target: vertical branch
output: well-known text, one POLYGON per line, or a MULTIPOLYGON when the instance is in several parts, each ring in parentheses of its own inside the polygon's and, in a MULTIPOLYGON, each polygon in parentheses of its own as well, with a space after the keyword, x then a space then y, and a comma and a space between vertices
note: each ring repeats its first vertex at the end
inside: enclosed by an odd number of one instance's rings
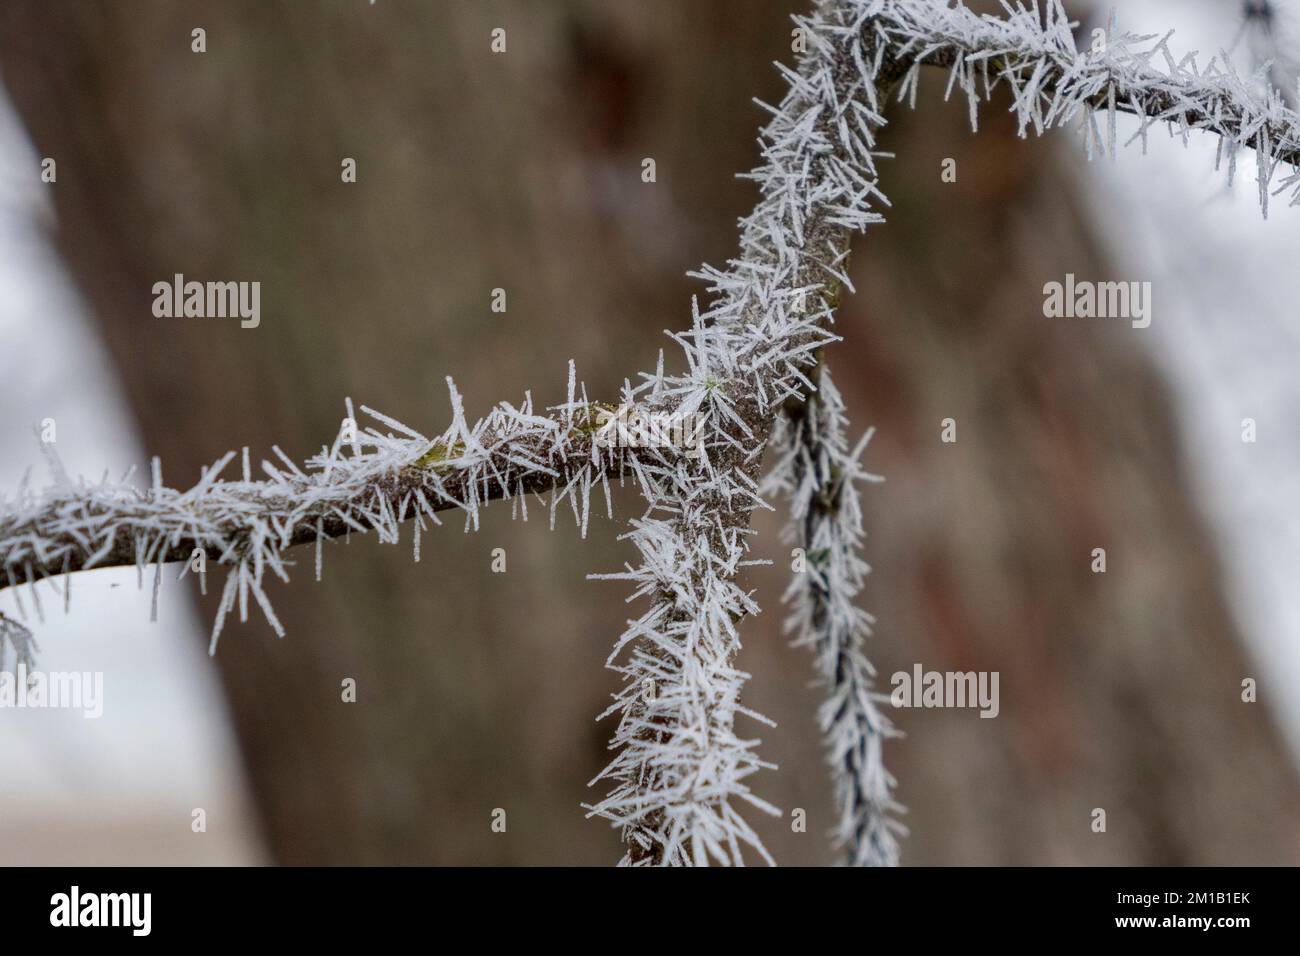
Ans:
POLYGON ((784 599, 793 607, 785 625, 797 644, 812 649, 819 684, 825 688, 825 699, 817 714, 831 772, 837 815, 833 838, 851 866, 893 866, 899 862, 897 835, 906 830, 890 816, 903 810, 891 795, 895 780, 885 768, 881 751, 885 740, 899 735, 886 715, 877 709, 872 682, 875 673, 863 650, 875 619, 855 603, 870 568, 860 555, 864 536, 858 485, 881 479, 864 471, 859 460, 872 434, 869 430, 854 449, 847 444, 844 403, 825 365, 817 374, 818 392, 803 403, 788 403, 774 439, 782 454, 768 481, 787 493, 791 519, 783 538, 802 550, 802 569, 797 565, 784 599))
POLYGON ((884 123, 877 108, 881 85, 896 78, 868 24, 880 6, 825 2, 810 18, 795 18, 807 47, 797 71, 784 70, 790 88, 762 135, 764 165, 752 175, 763 197, 742 230, 740 256, 724 271, 704 269, 714 299, 689 332, 678 336, 691 371, 678 379, 655 378, 653 388, 680 395, 682 410, 704 409, 711 424, 702 458, 696 464, 667 463, 654 478, 649 510, 628 535, 640 552, 640 565, 608 577, 635 582, 634 597, 651 597, 651 609, 628 626, 609 661, 625 682, 609 711, 621 717, 610 746, 618 753, 596 779, 613 782, 611 793, 589 810, 621 827, 628 850, 623 862, 634 865, 741 864, 746 846, 771 863, 761 841, 736 809, 744 802, 770 813, 778 812, 753 794, 746 780, 767 765, 753 752, 758 741, 740 739, 733 728, 737 713, 762 719, 738 704, 746 674, 735 669, 739 620, 758 608, 734 578, 745 562, 751 512, 761 503, 757 482, 761 459, 782 403, 801 399, 812 384, 805 373, 821 347, 835 338, 827 329, 838 301, 851 234, 881 220, 870 206, 882 197, 875 185, 875 130, 884 123))

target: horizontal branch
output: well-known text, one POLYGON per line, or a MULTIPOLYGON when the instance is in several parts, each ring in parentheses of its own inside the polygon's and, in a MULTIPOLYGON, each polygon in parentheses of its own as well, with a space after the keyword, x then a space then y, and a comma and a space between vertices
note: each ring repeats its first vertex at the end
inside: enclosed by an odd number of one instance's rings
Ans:
MULTIPOLYGON (((527 517, 528 497, 552 493, 542 504, 551 514, 568 499, 585 534, 588 500, 593 486, 632 473, 667 467, 674 453, 670 448, 630 448, 610 426, 619 422, 611 407, 575 398, 571 373, 569 401, 544 415, 534 414, 528 397, 518 409, 504 402, 472 426, 466 422, 458 393, 451 385, 453 424, 434 440, 365 407, 381 428, 358 430, 350 417, 332 445, 299 467, 276 448, 277 463, 262 461, 265 480, 251 479, 247 448, 242 453, 242 477, 224 478, 237 456, 231 451, 206 470, 197 484, 185 491, 164 487, 156 459, 152 485, 145 490, 128 481, 71 481, 51 453, 55 483, 36 493, 25 482, 14 501, 0 501, 0 589, 94 568, 155 565, 198 558, 244 567, 256 595, 265 568, 282 578, 285 549, 372 530, 384 541, 397 543, 401 523, 414 518, 416 558, 424 519, 439 523, 438 512, 463 509, 470 525, 477 526, 479 507, 504 498, 527 517)), ((658 411, 671 415, 671 402, 658 411)))
MULTIPOLYGON (((200 482, 184 491, 164 486, 156 459, 151 487, 141 488, 129 480, 70 480, 47 445, 55 483, 38 493, 24 483, 14 501, 0 500, 0 590, 29 584, 39 613, 38 583, 83 570, 201 561, 229 566, 242 608, 250 590, 275 628, 281 630, 260 587, 266 570, 287 581, 285 551, 315 542, 319 575, 323 540, 374 531, 384 543, 398 543, 402 523, 415 519, 413 546, 417 561, 425 518, 438 525, 441 511, 465 511, 467 527, 477 528, 480 507, 493 500, 510 500, 513 512, 527 519, 530 495, 553 518, 566 501, 585 537, 593 489, 603 489, 607 514, 613 517, 609 482, 633 478, 643 492, 707 447, 703 432, 710 418, 700 414, 701 396, 684 395, 667 386, 661 369, 637 388, 624 388, 620 406, 590 402, 576 383, 571 364, 567 402, 538 415, 528 395, 518 408, 503 402, 472 425, 466 420, 460 396, 449 378, 453 423, 433 439, 363 406, 378 425, 359 430, 350 415, 333 444, 299 466, 275 447, 277 461, 260 463, 266 479, 252 480, 247 448, 242 451, 240 477, 224 478, 237 457, 232 451, 204 470, 200 482), (680 439, 694 437, 700 448, 685 447, 680 439)), ((743 382, 734 376, 715 379, 707 389, 718 396, 740 393, 743 382)))
MULTIPOLYGON (((275 530, 281 548, 378 529, 382 533, 391 525, 390 516, 401 522, 421 511, 429 515, 454 508, 468 496, 468 471, 453 464, 368 467, 361 461, 356 469, 338 468, 335 474, 283 474, 279 479, 260 481, 203 481, 186 491, 164 487, 145 491, 125 483, 59 487, 42 497, 38 506, 2 522, 4 584, 13 585, 35 574, 36 578, 97 568, 190 560, 199 552, 216 561, 229 561, 259 527, 275 530), (441 480, 440 491, 430 493, 436 480, 441 480)), ((541 493, 553 487, 556 479, 545 473, 526 473, 512 489, 496 481, 479 490, 480 502, 504 498, 510 493, 541 493)))
MULTIPOLYGON (((1145 141, 1152 125, 1167 124, 1178 134, 1201 130, 1215 135, 1228 147, 1229 175, 1235 171, 1236 151, 1249 148, 1256 152, 1262 207, 1266 215, 1271 182, 1280 164, 1300 171, 1300 114, 1290 107, 1288 98, 1272 86, 1266 70, 1251 81, 1241 76, 1223 53, 1200 69, 1193 54, 1176 58, 1168 46, 1173 30, 1159 38, 1116 33, 1112 24, 1102 41, 1085 50, 1078 49, 1073 23, 1057 0, 1046 2, 1041 18, 1037 9, 1016 8, 1003 17, 976 14, 962 6, 949 7, 946 0, 886 0, 886 11, 867 27, 886 39, 891 57, 907 66, 908 76, 901 95, 914 95, 920 66, 943 67, 950 71, 948 93, 959 87, 968 97, 974 127, 979 103, 1000 83, 1010 87, 1023 136, 1032 127, 1037 134, 1083 119, 1090 149, 1097 144, 1113 153, 1118 143, 1114 115, 1122 112, 1146 120, 1130 141, 1145 141), (1109 116, 1105 140, 1095 122, 1098 111, 1109 116), (1164 71, 1152 67, 1153 60, 1163 64, 1164 71)), ((1291 205, 1300 204, 1300 174, 1291 174, 1277 190, 1292 189, 1291 205)))
MULTIPOLYGON (((422 519, 452 508, 465 509, 472 526, 481 503, 507 497, 526 511, 528 495, 551 491, 550 512, 567 497, 584 528, 591 486, 640 469, 673 467, 663 456, 593 448, 591 417, 598 407, 576 398, 571 377, 569 402, 545 416, 504 404, 470 427, 453 386, 453 425, 434 441, 379 415, 389 434, 370 428, 353 442, 337 441, 300 469, 277 451, 283 465, 263 464, 270 478, 253 482, 245 459, 242 479, 223 480, 234 453, 217 462, 192 489, 165 489, 158 475, 146 491, 123 482, 72 482, 57 468, 55 486, 38 493, 24 486, 13 501, 0 500, 0 589, 95 567, 154 564, 191 558, 198 552, 220 563, 250 566, 255 589, 266 567, 283 578, 283 550, 354 532, 373 531, 394 542, 403 520, 422 519)), ((974 122, 978 106, 1000 82, 1010 86, 1022 132, 1039 132, 1081 118, 1097 143, 1096 112, 1110 113, 1109 146, 1115 147, 1114 114, 1127 111, 1147 118, 1136 138, 1158 122, 1217 133, 1229 147, 1231 169, 1239 146, 1256 149, 1263 204, 1276 167, 1300 161, 1300 119, 1275 92, 1261 98, 1223 61, 1200 70, 1190 58, 1174 59, 1164 39, 1109 35, 1103 48, 1080 52, 1062 6, 1049 0, 1042 14, 1016 7, 1003 18, 980 16, 941 0, 840 0, 840 20, 813 34, 820 45, 862 36, 875 61, 846 59, 844 50, 825 55, 846 70, 790 79, 798 91, 793 103, 827 103, 842 139, 883 121, 872 93, 902 79, 901 95, 914 94, 921 66, 947 68, 950 86, 967 93, 974 122), (1165 73, 1149 65, 1162 58, 1165 73)), ((867 205, 878 197, 870 147, 856 150, 851 162, 832 159, 831 145, 775 145, 760 179, 767 197, 742 237, 742 258, 729 273, 705 272, 716 293, 742 304, 743 326, 683 333, 675 338, 707 364, 726 351, 746 355, 750 367, 718 370, 720 390, 734 382, 737 402, 756 400, 763 409, 801 395, 808 381, 798 369, 806 355, 835 337, 824 331, 835 302, 791 328, 755 313, 774 308, 769 292, 754 297, 753 288, 781 288, 783 324, 796 297, 829 292, 843 283, 844 236, 880 219, 867 205), (785 242, 803 248, 807 267, 773 283, 769 271, 787 260, 785 242), (754 368, 769 361, 778 342, 780 374, 755 377, 754 368), (773 247, 771 225, 778 219, 789 232, 773 247), (812 163, 787 162, 786 149, 812 163), (749 342, 739 351, 731 335, 749 342), (813 171, 833 162, 826 175, 813 171)), ((666 398, 661 370, 652 393, 668 414, 679 407, 681 396, 666 398)), ((797 140, 804 120, 792 112, 784 118, 797 140)), ((726 307, 704 318, 719 325, 731 314, 726 307)), ((1287 180, 1300 198, 1300 175, 1287 180)), ((629 402, 650 382, 622 396, 629 402)))

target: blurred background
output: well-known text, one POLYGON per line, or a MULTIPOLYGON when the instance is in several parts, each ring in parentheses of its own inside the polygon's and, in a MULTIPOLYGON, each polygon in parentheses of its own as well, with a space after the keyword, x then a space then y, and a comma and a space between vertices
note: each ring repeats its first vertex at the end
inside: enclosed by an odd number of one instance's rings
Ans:
MULTIPOLYGON (((45 475, 34 427, 53 417, 64 463, 92 478, 161 456, 167 483, 186 486, 228 448, 309 456, 337 432, 347 395, 432 434, 447 424, 445 376, 454 374, 472 415, 531 390, 543 405, 561 400, 570 357, 594 397, 613 395, 689 319, 690 268, 727 260, 755 193, 733 175, 756 165, 757 98, 774 102, 783 88, 771 61, 790 60, 791 0, 225 3, 5 0, 0 26, 0 495, 45 475), (262 324, 153 318, 151 286, 173 276, 262 282, 262 324), (40 182, 41 158, 57 160, 57 182, 40 182), (507 312, 490 311, 492 289, 507 289, 507 312), (357 182, 341 182, 342 159, 356 159, 357 182), (506 53, 489 49, 493 28, 506 29, 506 53), (641 182, 644 157, 656 159, 657 182, 641 182), (193 29, 206 30, 206 53, 191 52, 193 29)), ((830 361, 858 428, 877 427, 866 462, 887 480, 866 493, 870 577, 862 598, 879 619, 869 650, 884 689, 895 670, 999 670, 1002 713, 990 721, 969 710, 896 711, 904 737, 885 751, 907 813, 906 864, 1271 864, 1300 862, 1300 596, 1291 579, 1300 561, 1300 440, 1292 426, 1300 398, 1299 209, 1259 217, 1252 166, 1232 190, 1213 171, 1214 142, 1165 142, 1089 164, 1069 134, 1022 142, 998 102, 974 137, 937 75, 925 79, 917 113, 895 108, 882 144, 889 224, 860 239, 830 361), (1153 326, 1043 318, 1042 286, 1067 274, 1154 283, 1153 326), (958 443, 940 442, 940 420, 957 419, 958 443), (957 159, 958 182, 940 181, 943 159, 957 159), (1258 681, 1259 702, 1240 699, 1246 677, 1258 681), (1242 443, 1245 417, 1258 422, 1258 442, 1242 443), (1096 547, 1107 549, 1107 573, 1091 572, 1096 547), (1096 807, 1107 810, 1107 833, 1090 830, 1096 807)), ((289 636, 278 641, 260 619, 227 628, 215 660, 204 654, 214 603, 188 584, 165 586, 157 624, 133 569, 78 575, 70 613, 35 623, 42 669, 105 672, 105 717, 93 722, 69 711, 0 711, 0 863, 611 864, 622 854, 617 832, 582 815, 613 725, 596 722, 617 682, 601 665, 631 609, 620 585, 584 579, 630 558, 617 536, 640 503, 625 491, 584 540, 565 522, 511 523, 507 507, 490 508, 476 535, 452 519, 422 543, 423 559, 360 537, 327 549, 323 584, 305 569, 271 594, 289 636), (490 572, 496 547, 507 549, 507 574, 490 572), (493 809, 507 810, 507 833, 491 832, 493 809), (343 679, 357 681, 357 702, 341 702, 343 679)), ((746 704, 774 718, 762 753, 781 766, 755 783, 787 816, 753 821, 781 863, 828 864, 832 807, 816 728, 810 659, 780 634, 786 552, 766 514, 755 547, 778 564, 749 576, 764 612, 745 626, 746 704), (791 809, 807 810, 807 833, 791 832, 791 809)), ((1229 51, 1247 69, 1264 43, 1243 33, 1240 2, 1126 0, 1120 28, 1176 35, 1175 50, 1229 51)), ((1300 50, 1297 4, 1281 4, 1282 49, 1300 50)), ((1101 24, 1105 10, 1076 2, 1082 32, 1101 24)))

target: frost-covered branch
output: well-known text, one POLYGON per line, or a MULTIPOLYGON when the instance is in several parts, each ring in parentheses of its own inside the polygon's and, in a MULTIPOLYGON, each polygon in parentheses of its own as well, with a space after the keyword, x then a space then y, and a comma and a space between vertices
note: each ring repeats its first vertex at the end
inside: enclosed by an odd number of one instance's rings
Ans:
MULTIPOLYGON (((1117 34, 1112 23, 1103 43, 1083 54, 1076 49, 1072 28, 1060 4, 1050 0, 1042 12, 1004 5, 1006 18, 979 17, 962 7, 930 0, 865 1, 856 5, 868 13, 866 26, 885 53, 878 76, 891 69, 902 78, 900 97, 915 100, 922 65, 948 68, 947 94, 960 89, 968 97, 972 127, 977 128, 979 107, 1000 83, 1009 86, 1023 136, 1081 119, 1090 156, 1099 143, 1116 149, 1116 113, 1129 112, 1144 117, 1135 139, 1145 141, 1151 126, 1163 122, 1182 135, 1196 128, 1218 134, 1232 174, 1240 147, 1256 147, 1261 204, 1266 215, 1270 181, 1280 164, 1297 165, 1297 116, 1288 106, 1292 99, 1271 88, 1262 101, 1232 68, 1225 54, 1201 72, 1192 57, 1174 60, 1167 40, 1117 34), (1148 65, 1157 57, 1167 66, 1163 75, 1148 65), (1096 120, 1104 115, 1107 134, 1104 140, 1096 120)), ((899 858, 892 812, 901 810, 891 796, 893 781, 881 761, 881 743, 895 733, 887 717, 876 708, 870 685, 872 670, 861 648, 872 621, 855 603, 867 567, 860 557, 861 521, 856 483, 866 477, 845 439, 842 401, 823 368, 822 388, 803 405, 790 401, 773 440, 779 456, 766 488, 782 488, 790 494, 792 518, 786 537, 804 549, 808 568, 795 574, 786 597, 794 606, 786 625, 815 653, 819 675, 828 695, 818 715, 826 740, 839 816, 834 835, 852 865, 891 865, 899 858)), ((1282 185, 1300 188, 1295 171, 1282 185)))
POLYGON ((745 561, 751 511, 762 503, 756 492, 758 467, 777 413, 786 400, 801 400, 812 384, 805 373, 820 348, 834 338, 827 329, 843 285, 850 235, 881 219, 871 205, 882 198, 875 184, 875 131, 883 121, 878 109, 881 52, 862 29, 861 6, 828 3, 800 24, 809 42, 798 71, 783 69, 789 89, 762 136, 764 165, 753 174, 763 198, 742 226, 741 255, 726 270, 704 269, 713 299, 689 336, 680 337, 691 371, 671 386, 709 408, 717 426, 708 443, 710 453, 697 468, 682 468, 654 488, 650 509, 628 535, 640 552, 641 564, 611 577, 630 580, 652 606, 624 632, 610 660, 625 682, 610 710, 621 717, 611 745, 618 753, 597 779, 613 781, 612 791, 591 810, 621 826, 628 846, 626 864, 743 864, 745 847, 771 862, 757 835, 738 812, 742 803, 777 812, 751 792, 748 779, 767 764, 754 753, 758 741, 736 735, 737 714, 765 721, 738 703, 746 674, 736 668, 739 618, 758 609, 734 578, 745 561), (738 392, 714 387, 719 376, 740 382, 738 392))
MULTIPOLYGON (((372 530, 383 542, 398 543, 401 522, 413 520, 413 553, 418 561, 421 534, 441 511, 457 508, 466 512, 466 527, 477 528, 479 507, 493 499, 509 499, 515 512, 527 518, 529 496, 550 491, 549 501, 541 502, 553 521, 557 507, 570 505, 585 534, 592 487, 602 485, 608 506, 608 479, 621 477, 638 451, 604 441, 602 407, 577 394, 571 368, 568 401, 548 414, 535 414, 530 395, 517 408, 504 402, 472 425, 466 420, 460 397, 451 381, 452 424, 434 440, 363 406, 376 424, 361 430, 350 413, 334 442, 300 467, 276 448, 277 461, 260 463, 264 478, 253 480, 247 448, 241 453, 236 477, 226 477, 237 457, 232 451, 205 470, 199 483, 184 491, 165 487, 157 460, 151 485, 143 490, 128 480, 72 481, 51 454, 54 485, 38 493, 25 482, 13 500, 0 500, 0 587, 10 587, 20 611, 25 615, 24 590, 38 616, 43 616, 39 583, 69 598, 71 572, 113 566, 153 567, 155 596, 161 584, 163 562, 184 562, 181 575, 196 569, 205 578, 209 561, 229 569, 213 633, 214 646, 227 614, 237 603, 245 619, 250 593, 277 631, 282 632, 263 587, 267 572, 287 581, 290 548, 315 542, 318 578, 324 540, 372 530)), ((641 468, 657 467, 652 457, 641 468)))
MULTIPOLYGON (((1192 60, 1167 60, 1167 76, 1148 68, 1147 60, 1168 50, 1166 38, 1141 53, 1142 39, 1112 34, 1098 53, 1079 54, 1063 8, 1051 0, 1044 14, 1009 7, 1003 21, 930 0, 857 0, 824 5, 800 25, 812 45, 798 72, 784 71, 791 88, 764 135, 766 165, 755 175, 765 198, 745 225, 741 256, 726 273, 706 272, 720 303, 708 315, 721 334, 710 350, 724 359, 734 350, 736 333, 766 323, 774 343, 797 341, 783 329, 800 286, 818 282, 818 270, 806 270, 808 253, 829 250, 834 269, 816 289, 818 306, 831 316, 841 283, 849 233, 878 220, 870 205, 883 199, 874 182, 874 132, 883 122, 876 104, 897 79, 913 98, 923 64, 949 67, 949 87, 966 91, 975 123, 979 105, 1000 83, 1011 87, 1023 134, 1083 119, 1089 145, 1102 140, 1095 117, 1104 108, 1113 150, 1117 111, 1130 110, 1147 118, 1137 137, 1162 120, 1182 131, 1205 128, 1224 137, 1232 165, 1238 146, 1259 146, 1262 202, 1278 163, 1295 159, 1295 117, 1275 96, 1259 104, 1227 67, 1198 72, 1192 60)), ((731 582, 744 550, 742 537, 718 534, 741 525, 715 513, 699 518, 681 503, 703 489, 729 500, 738 487, 711 475, 686 474, 661 497, 667 508, 685 515, 674 522, 643 523, 632 532, 644 562, 622 576, 639 584, 637 595, 654 595, 650 612, 631 624, 615 652, 636 641, 630 660, 617 666, 626 682, 612 709, 622 717, 613 745, 620 751, 601 776, 616 781, 612 794, 593 809, 624 827, 631 863, 740 862, 742 843, 763 851, 752 831, 734 815, 734 799, 760 804, 744 782, 763 764, 732 729, 742 675, 733 669, 736 617, 755 609, 731 582)), ((834 460, 842 472, 857 467, 835 435, 839 414, 833 406, 810 411, 814 445, 798 439, 795 459, 809 466, 796 483, 795 507, 813 553, 825 542, 829 564, 796 601, 795 623, 815 647, 831 694, 823 711, 841 812, 838 832, 854 863, 896 863, 890 779, 880 759, 880 743, 893 731, 871 701, 869 666, 859 647, 868 621, 852 602, 862 582, 852 478, 818 466, 834 460)), ((771 405, 761 373, 754 380, 755 411, 766 425, 771 405)), ((748 503, 727 513, 748 521, 748 503)), ((695 364, 710 360, 700 348, 695 364)))
POLYGON ((1288 106, 1288 97, 1266 81, 1264 95, 1232 66, 1228 53, 1219 53, 1201 67, 1194 52, 1178 57, 1169 48, 1173 30, 1160 37, 1118 33, 1112 25, 1103 43, 1079 50, 1069 18, 1059 0, 1044 0, 1041 11, 1003 2, 1005 17, 979 16, 962 6, 950 6, 942 0, 875 0, 881 14, 871 24, 898 62, 908 64, 899 97, 910 97, 913 104, 922 66, 945 67, 949 73, 947 91, 961 90, 969 101, 972 126, 976 125, 979 106, 999 84, 1010 88, 1022 136, 1032 129, 1036 134, 1080 120, 1090 156, 1098 148, 1113 153, 1118 144, 1117 113, 1128 113, 1143 118, 1138 130, 1127 142, 1146 142, 1151 128, 1166 123, 1178 136, 1200 130, 1219 136, 1221 160, 1226 158, 1230 177, 1235 173, 1237 154, 1243 149, 1255 150, 1261 207, 1267 215, 1269 195, 1290 189, 1292 206, 1300 203, 1300 115, 1288 106), (1269 188, 1281 166, 1292 167, 1275 191, 1269 188))
POLYGON ((838 814, 833 836, 851 866, 893 866, 899 861, 897 834, 905 831, 891 816, 903 810, 892 797, 893 779, 883 764, 883 741, 898 735, 887 715, 878 710, 872 682, 875 673, 863 650, 875 619, 855 603, 870 568, 860 555, 864 536, 859 484, 882 480, 864 471, 859 460, 873 432, 868 431, 856 447, 849 447, 844 403, 824 364, 817 375, 817 392, 802 403, 790 403, 774 430, 773 443, 780 452, 764 488, 784 492, 789 500, 791 520, 782 537, 799 549, 786 599, 793 609, 785 622, 797 645, 811 648, 818 677, 826 695, 817 717, 824 736, 838 814))

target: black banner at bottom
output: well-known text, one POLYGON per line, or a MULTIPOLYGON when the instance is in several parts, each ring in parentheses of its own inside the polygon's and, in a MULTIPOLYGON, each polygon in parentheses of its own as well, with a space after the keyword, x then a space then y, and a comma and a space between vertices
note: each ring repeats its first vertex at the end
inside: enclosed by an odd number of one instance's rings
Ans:
POLYGON ((0 868, 6 944, 75 936, 80 943, 161 941, 211 944, 267 941, 377 944, 408 939, 502 945, 508 940, 587 947, 628 935, 642 939, 693 939, 692 948, 719 934, 731 944, 753 935, 771 944, 770 930, 803 924, 813 943, 824 928, 847 932, 865 946, 880 942, 1038 940, 1106 937, 1184 943, 1199 938, 1220 945, 1287 932, 1297 882, 1293 869, 969 869, 680 871, 563 869, 216 869, 0 868))

